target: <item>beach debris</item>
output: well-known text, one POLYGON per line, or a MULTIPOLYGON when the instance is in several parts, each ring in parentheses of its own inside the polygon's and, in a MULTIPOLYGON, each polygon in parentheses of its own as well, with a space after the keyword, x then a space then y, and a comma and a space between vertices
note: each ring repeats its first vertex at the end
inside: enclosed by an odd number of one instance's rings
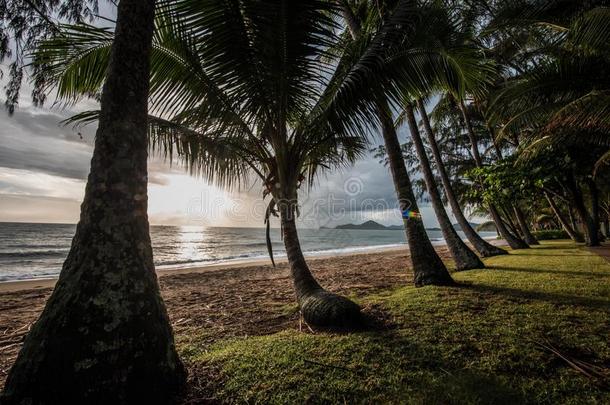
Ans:
POLYGON ((534 341, 532 342, 547 351, 555 355, 569 365, 573 369, 593 380, 600 385, 604 387, 610 387, 610 370, 603 368, 582 360, 577 359, 567 354, 562 352, 548 340, 542 341, 534 341))

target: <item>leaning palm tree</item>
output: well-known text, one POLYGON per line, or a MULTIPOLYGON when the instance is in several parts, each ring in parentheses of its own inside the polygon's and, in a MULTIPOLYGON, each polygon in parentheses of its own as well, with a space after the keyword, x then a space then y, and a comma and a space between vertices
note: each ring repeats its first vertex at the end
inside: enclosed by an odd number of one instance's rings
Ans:
MULTIPOLYGON (((263 185, 263 195, 271 197, 266 216, 278 215, 281 221, 282 233, 297 297, 304 319, 313 326, 350 328, 360 324, 360 308, 351 301, 323 289, 311 273, 301 250, 296 225, 299 191, 303 185, 312 185, 319 172, 351 163, 367 150, 367 138, 378 118, 373 111, 379 89, 377 85, 384 73, 383 54, 389 39, 403 22, 405 13, 397 13, 372 37, 356 41, 337 51, 336 7, 330 2, 312 0, 295 2, 199 2, 182 0, 169 3, 158 15, 151 61, 151 100, 153 116, 149 117, 151 145, 171 157, 176 155, 185 161, 192 171, 220 184, 231 187, 257 177, 263 185)), ((110 36, 106 30, 82 25, 64 28, 63 34, 46 43, 35 58, 42 76, 58 86, 59 96, 69 100, 97 92, 103 80, 99 72, 104 70, 110 36)), ((411 64, 393 69, 408 77, 417 67, 411 64)), ((95 118, 95 113, 86 113, 74 118, 78 120, 95 118)), ((392 91, 394 81, 387 79, 385 90, 392 91)))
POLYGON ((465 270, 477 268, 484 268, 483 264, 476 254, 465 244, 455 230, 446 211, 439 192, 435 177, 432 171, 425 147, 419 131, 415 116, 414 109, 412 104, 408 104, 404 107, 412 139, 413 140, 420 164, 420 170, 422 171, 427 190, 444 238, 451 254, 455 262, 457 270, 465 270))
MULTIPOLYGON (((426 14, 424 19, 426 26, 431 26, 433 35, 422 35, 419 42, 427 43, 427 47, 432 47, 439 55, 439 63, 430 66, 428 70, 435 92, 449 92, 455 95, 463 94, 468 88, 480 88, 492 80, 495 70, 477 46, 473 43, 472 34, 468 28, 468 20, 443 2, 426 4, 426 14)), ((428 117, 422 97, 407 95, 407 99, 415 98, 435 161, 438 172, 443 184, 447 198, 457 220, 468 239, 481 255, 485 257, 508 253, 506 251, 490 244, 481 238, 472 228, 466 219, 455 196, 428 117)), ((438 218, 446 240, 455 240, 452 244, 453 255, 462 257, 462 261, 475 265, 476 261, 467 247, 456 238, 455 230, 442 226, 443 222, 451 226, 440 197, 436 203, 431 193, 431 197, 438 218), (446 217, 441 221, 440 217, 446 217)), ((422 144, 419 128, 413 124, 415 103, 407 102, 403 115, 407 118, 415 145, 422 144)), ((424 176, 428 190, 436 191, 436 181, 433 176, 424 176)), ((428 171, 424 162, 429 162, 428 156, 420 154, 420 161, 424 174, 428 171)))
MULTIPOLYGON (((530 246, 513 233, 511 233, 504 222, 497 206, 493 203, 488 203, 488 210, 494 222, 499 233, 512 249, 524 249, 530 246)), ((472 154, 476 167, 481 168, 483 167, 483 161, 479 149, 478 137, 473 127, 470 114, 463 98, 458 100, 458 106, 465 124, 467 134, 470 141, 472 154)))
POLYGON ((92 161, 80 217, 70 251, 53 292, 37 322, 33 325, 9 374, 0 401, 4 404, 97 403, 170 403, 185 381, 185 372, 176 352, 168 316, 160 294, 154 269, 147 213, 147 100, 149 88, 149 62, 154 16, 154 0, 124 0, 119 3, 115 38, 107 47, 109 62, 100 73, 105 83, 101 98, 101 110, 92 161))
MULTIPOLYGON (((532 156, 548 147, 562 148, 566 145, 600 147, 607 148, 610 131, 610 83, 607 72, 610 67, 608 42, 610 38, 610 12, 605 1, 576 2, 570 7, 552 7, 529 10, 516 10, 509 5, 491 28, 500 30, 502 25, 529 31, 544 30, 546 40, 542 45, 534 42, 527 50, 533 63, 525 70, 509 78, 490 102, 490 118, 502 125, 499 137, 522 136, 524 140, 522 156, 532 156), (519 19, 510 19, 516 15, 519 19)), ((595 217, 596 205, 589 214, 585 206, 578 201, 580 192, 575 189, 574 205, 585 226, 587 244, 598 245, 598 229, 595 217)), ((596 168, 607 162, 610 155, 609 151, 596 162, 596 168)), ((547 4, 552 5, 557 2, 549 0, 547 4)))
POLYGON ((422 118, 423 125, 436 167, 442 183, 445 194, 454 215, 457 221, 468 240, 477 251, 484 257, 490 257, 509 253, 503 249, 493 245, 485 240, 475 231, 466 218, 458 200, 452 185, 432 127, 423 101, 420 97, 417 102, 418 110, 422 118))
MULTIPOLYGON (((375 112, 378 118, 391 173, 401 212, 406 213, 413 213, 417 215, 403 215, 403 219, 416 286, 432 284, 439 285, 450 285, 454 283, 445 266, 431 243, 421 220, 418 216, 419 210, 411 180, 408 173, 393 119, 390 105, 393 100, 392 95, 380 93, 376 99, 375 112)), ((390 64, 404 66, 419 61, 424 67, 439 55, 432 50, 417 47, 417 34, 421 26, 421 11, 416 4, 409 4, 410 20, 400 41, 395 41, 396 51, 390 64)), ((347 25, 350 40, 355 43, 368 39, 383 22, 385 11, 377 10, 378 5, 364 4, 357 16, 354 5, 345 0, 337 0, 338 4, 341 8, 343 18, 347 25)), ((430 89, 430 80, 420 66, 417 73, 406 80, 411 85, 407 88, 430 89)), ((465 268, 475 264, 458 263, 458 267, 465 268)))

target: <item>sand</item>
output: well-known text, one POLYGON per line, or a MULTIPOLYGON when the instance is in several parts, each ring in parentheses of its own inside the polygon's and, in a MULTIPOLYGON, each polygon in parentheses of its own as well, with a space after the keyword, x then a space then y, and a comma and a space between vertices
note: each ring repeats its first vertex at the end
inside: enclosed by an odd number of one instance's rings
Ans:
MULTIPOLYGON (((266 259, 246 262, 182 269, 158 271, 161 290, 175 333, 177 343, 184 342, 195 336, 209 343, 232 336, 262 335, 276 332, 280 330, 301 327, 288 267, 284 260, 279 260, 278 266, 273 268, 266 259)), ((325 288, 345 295, 360 296, 409 284, 413 281, 409 268, 408 251, 405 247, 388 249, 372 253, 365 253, 312 258, 308 260, 312 271, 325 288)), ((52 290, 55 280, 34 280, 0 284, 0 387, 2 387, 7 374, 32 323, 36 320, 52 290)), ((446 247, 436 247, 443 258, 448 258, 446 247)))
MULTIPOLYGON (((262 259, 247 259, 230 261, 217 264, 211 264, 198 266, 155 269, 158 277, 169 275, 222 271, 229 269, 249 267, 270 264, 270 260, 266 258, 262 259)), ((56 276, 48 278, 42 278, 0 282, 0 293, 34 289, 41 289, 54 287, 57 280, 56 276)), ((322 254, 307 257, 308 260, 314 260, 332 257, 348 256, 362 254, 370 254, 370 251, 365 253, 344 253, 322 254)), ((406 246, 402 247, 380 247, 372 252, 388 252, 406 250, 406 246)), ((286 258, 276 258, 275 259, 276 264, 281 264, 286 263, 286 258)))

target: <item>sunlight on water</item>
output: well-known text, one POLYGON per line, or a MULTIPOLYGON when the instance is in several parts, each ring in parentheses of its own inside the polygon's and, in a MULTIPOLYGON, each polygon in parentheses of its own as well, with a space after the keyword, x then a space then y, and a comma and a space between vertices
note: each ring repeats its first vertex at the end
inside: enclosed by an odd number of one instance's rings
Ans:
POLYGON ((198 226, 182 226, 178 228, 178 234, 177 261, 203 261, 210 260, 211 258, 206 249, 206 243, 210 237, 206 227, 198 226))
MULTIPOLYGON (((269 259, 265 241, 265 230, 261 228, 228 228, 197 226, 150 226, 155 266, 159 268, 181 268, 249 259, 269 259)), ((76 225, 47 224, 0 223, 0 281, 36 278, 45 278, 57 276, 68 253, 76 225)), ((306 256, 314 256, 322 254, 335 254, 370 251, 380 247, 399 246, 405 243, 405 233, 401 230, 348 230, 326 229, 301 229, 299 233, 303 250, 306 256)), ((278 257, 285 256, 284 248, 278 229, 271 229, 271 236, 274 254, 278 257)), ((440 232, 434 229, 427 232, 435 245, 443 242, 440 232)), ((483 233, 487 238, 495 235, 483 233)))

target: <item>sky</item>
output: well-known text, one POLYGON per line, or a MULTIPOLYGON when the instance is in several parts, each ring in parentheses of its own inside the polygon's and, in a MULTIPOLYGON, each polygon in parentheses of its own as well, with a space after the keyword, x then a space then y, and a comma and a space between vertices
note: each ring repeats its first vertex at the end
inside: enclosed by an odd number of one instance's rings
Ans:
MULTIPOLYGON (((78 129, 61 125, 60 121, 79 111, 97 108, 96 103, 90 101, 82 102, 69 109, 54 107, 36 107, 31 104, 27 85, 24 90, 18 109, 12 117, 5 111, 0 111, 0 221, 72 223, 77 222, 91 159, 95 129, 93 125, 78 129)), ((227 226, 262 226, 266 202, 262 198, 261 182, 253 182, 234 190, 223 190, 196 177, 190 176, 178 162, 171 164, 161 157, 153 156, 149 161, 149 215, 151 224, 227 226)), ((301 214, 300 224, 307 227, 332 226, 343 223, 358 223, 371 219, 386 224, 397 224, 401 222, 389 170, 369 155, 347 169, 322 175, 311 190, 302 190, 300 194, 301 214)), ((437 226, 434 216, 429 207, 421 207, 426 225, 437 226)))
MULTIPOLYGON (((77 112, 100 108, 95 101, 85 100, 69 108, 61 108, 56 106, 34 107, 30 97, 31 86, 25 78, 19 106, 12 117, 5 111, 0 111, 0 221, 15 222, 77 223, 93 149, 93 143, 96 127, 92 125, 77 129, 59 123, 77 112)), ((258 181, 234 190, 224 190, 188 174, 180 164, 171 164, 161 157, 154 156, 149 159, 149 218, 150 224, 261 227, 267 202, 262 200, 262 187, 258 181)), ((312 189, 300 191, 301 216, 299 222, 302 227, 313 228, 373 220, 386 225, 402 223, 397 207, 394 189, 389 170, 371 155, 362 159, 350 168, 322 175, 312 189)), ((423 220, 427 227, 436 227, 438 223, 430 206, 420 203, 423 220)), ((5 74, 0 82, 3 98, 7 75, 7 61, 0 66, 5 74)), ((102 4, 100 14, 113 19, 114 10, 102 4)), ((404 128, 398 132, 404 141, 404 128)), ((279 221, 275 220, 272 225, 279 226, 279 221)), ((374 143, 382 142, 379 136, 374 143)))

